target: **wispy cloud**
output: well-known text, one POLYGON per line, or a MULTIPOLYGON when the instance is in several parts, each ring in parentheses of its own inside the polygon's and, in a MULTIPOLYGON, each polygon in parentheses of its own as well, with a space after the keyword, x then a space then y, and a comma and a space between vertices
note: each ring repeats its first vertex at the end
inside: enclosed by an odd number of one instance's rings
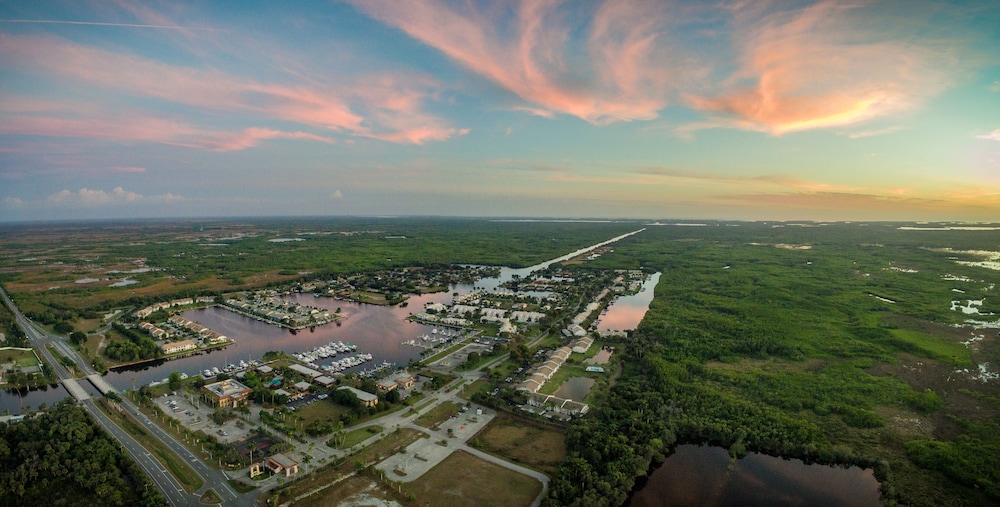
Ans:
POLYGON ((978 139, 991 140, 1000 141, 1000 128, 989 133, 984 134, 975 136, 978 139))
POLYGON ((828 0, 802 9, 763 13, 755 3, 748 3, 735 11, 734 24, 735 30, 734 43, 743 48, 741 66, 723 86, 724 91, 714 97, 698 94, 689 95, 689 104, 715 116, 713 121, 700 124, 695 128, 728 127, 763 131, 776 135, 810 129, 851 125, 913 108, 946 87, 954 77, 957 61, 946 51, 902 34, 877 33, 876 28, 887 28, 862 22, 866 12, 858 6, 828 0))
POLYGON ((123 173, 144 173, 148 170, 144 167, 130 166, 115 166, 110 169, 114 172, 123 173))
POLYGON ((0 23, 21 24, 39 24, 101 26, 132 28, 142 28, 176 30, 211 31, 227 31, 222 29, 207 27, 199 27, 168 25, 159 25, 128 23, 97 22, 89 21, 54 20, 14 19, 0 19, 0 23))
POLYGON ((263 128, 249 128, 234 132, 202 129, 189 124, 168 119, 134 114, 112 117, 104 115, 79 118, 66 118, 38 115, 0 115, 4 120, 0 125, 0 134, 33 135, 37 136, 111 140, 120 143, 150 142, 216 151, 234 151, 255 147, 261 140, 276 139, 291 139, 316 141, 332 143, 332 139, 314 134, 302 132, 286 132, 263 128))
POLYGON ((4 207, 14 209, 23 207, 24 203, 22 199, 17 197, 5 197, 3 200, 4 207))
POLYGON ((806 180, 795 176, 782 174, 748 175, 734 175, 720 174, 707 171, 698 171, 659 167, 643 167, 632 169, 636 173, 683 180, 690 182, 700 182, 722 184, 728 184, 751 185, 759 187, 781 187, 812 191, 856 191, 856 187, 837 186, 825 183, 806 180))
MULTIPOLYGON (((295 122, 308 127, 397 142, 419 144, 464 134, 468 130, 448 127, 443 120, 422 111, 423 102, 433 97, 426 89, 438 84, 418 76, 395 76, 391 79, 368 76, 357 79, 357 85, 333 85, 295 79, 293 83, 262 82, 228 74, 217 69, 178 66, 148 59, 137 55, 117 52, 80 45, 61 38, 30 36, 7 36, 0 48, 0 58, 32 72, 41 72, 76 83, 102 89, 123 92, 135 100, 154 99, 210 111, 242 113, 259 121, 295 122)), ((303 132, 285 133, 276 129, 251 127, 229 140, 218 137, 204 144, 210 149, 230 150, 253 146, 259 139, 286 138, 330 142, 328 137, 303 132)))
POLYGON ((894 133, 904 129, 898 126, 893 126, 885 128, 872 131, 867 131, 855 132, 848 134, 848 138, 853 139, 859 139, 864 138, 884 135, 894 133))
POLYGON ((168 203, 185 200, 182 196, 169 193, 155 196, 144 196, 138 193, 125 190, 119 186, 109 192, 84 188, 76 192, 65 190, 49 195, 46 199, 46 203, 53 206, 78 207, 90 207, 142 203, 168 203))
POLYGON ((606 2, 594 12, 589 32, 579 41, 578 18, 559 1, 489 4, 458 3, 441 0, 413 0, 402 10, 397 3, 380 0, 350 0, 356 7, 371 16, 442 52, 469 70, 493 82, 530 104, 514 106, 541 116, 551 117, 553 113, 569 114, 596 124, 655 118, 665 105, 670 80, 680 73, 680 62, 663 51, 664 24, 668 19, 661 4, 654 2, 606 2))

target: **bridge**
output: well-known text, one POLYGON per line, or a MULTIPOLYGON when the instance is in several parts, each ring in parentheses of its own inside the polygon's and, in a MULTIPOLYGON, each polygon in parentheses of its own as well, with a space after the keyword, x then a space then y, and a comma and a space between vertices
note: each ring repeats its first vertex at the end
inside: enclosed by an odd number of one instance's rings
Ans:
POLYGON ((85 400, 90 399, 90 395, 85 391, 75 379, 71 378, 66 378, 61 381, 63 385, 76 400, 81 402, 85 400))
POLYGON ((87 375, 86 379, 87 378, 101 394, 106 395, 110 392, 116 392, 117 390, 111 385, 99 374, 95 374, 87 375))

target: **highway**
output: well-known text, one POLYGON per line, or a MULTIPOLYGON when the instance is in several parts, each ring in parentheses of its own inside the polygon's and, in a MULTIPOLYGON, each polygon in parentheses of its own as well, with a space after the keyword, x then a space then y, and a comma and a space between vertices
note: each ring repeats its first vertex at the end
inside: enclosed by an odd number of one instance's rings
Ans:
MULTIPOLYGON (((98 424, 122 445, 161 491, 171 505, 180 506, 198 505, 199 495, 211 487, 223 500, 222 505, 248 507, 255 505, 254 500, 260 491, 244 495, 237 494, 228 483, 228 479, 223 472, 210 468, 183 445, 158 425, 140 413, 135 405, 123 396, 121 403, 128 416, 136 419, 141 426, 161 441, 184 461, 204 480, 205 484, 195 495, 186 493, 174 476, 167 471, 148 451, 104 414, 91 398, 80 402, 98 424)), ((73 360, 77 368, 86 375, 98 374, 63 339, 40 328, 24 316, 1 287, 0 297, 14 315, 19 326, 23 329, 29 340, 40 352, 61 381, 75 378, 64 365, 53 356, 46 345, 51 344, 60 354, 73 360)))

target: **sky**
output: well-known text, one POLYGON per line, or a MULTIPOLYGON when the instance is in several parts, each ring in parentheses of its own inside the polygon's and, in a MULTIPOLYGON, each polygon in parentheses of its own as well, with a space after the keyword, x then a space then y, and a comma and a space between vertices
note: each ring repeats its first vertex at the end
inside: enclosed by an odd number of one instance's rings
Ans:
POLYGON ((0 221, 142 217, 345 215, 402 215, 678 219, 1000 221, 1000 2, 850 1, 481 1, 416 0, 143 2, 123 0, 0 1, 0 221))

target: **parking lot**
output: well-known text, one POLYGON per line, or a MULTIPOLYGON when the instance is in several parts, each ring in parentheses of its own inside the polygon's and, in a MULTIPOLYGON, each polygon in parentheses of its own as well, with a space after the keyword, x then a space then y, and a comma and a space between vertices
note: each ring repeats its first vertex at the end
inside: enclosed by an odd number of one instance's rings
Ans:
POLYGON ((207 434, 213 435, 219 442, 230 443, 244 439, 250 436, 250 430, 257 425, 248 423, 238 418, 229 420, 221 425, 214 422, 211 417, 216 409, 191 395, 184 395, 179 393, 166 395, 156 399, 156 403, 164 412, 168 416, 192 431, 200 430, 207 434))

